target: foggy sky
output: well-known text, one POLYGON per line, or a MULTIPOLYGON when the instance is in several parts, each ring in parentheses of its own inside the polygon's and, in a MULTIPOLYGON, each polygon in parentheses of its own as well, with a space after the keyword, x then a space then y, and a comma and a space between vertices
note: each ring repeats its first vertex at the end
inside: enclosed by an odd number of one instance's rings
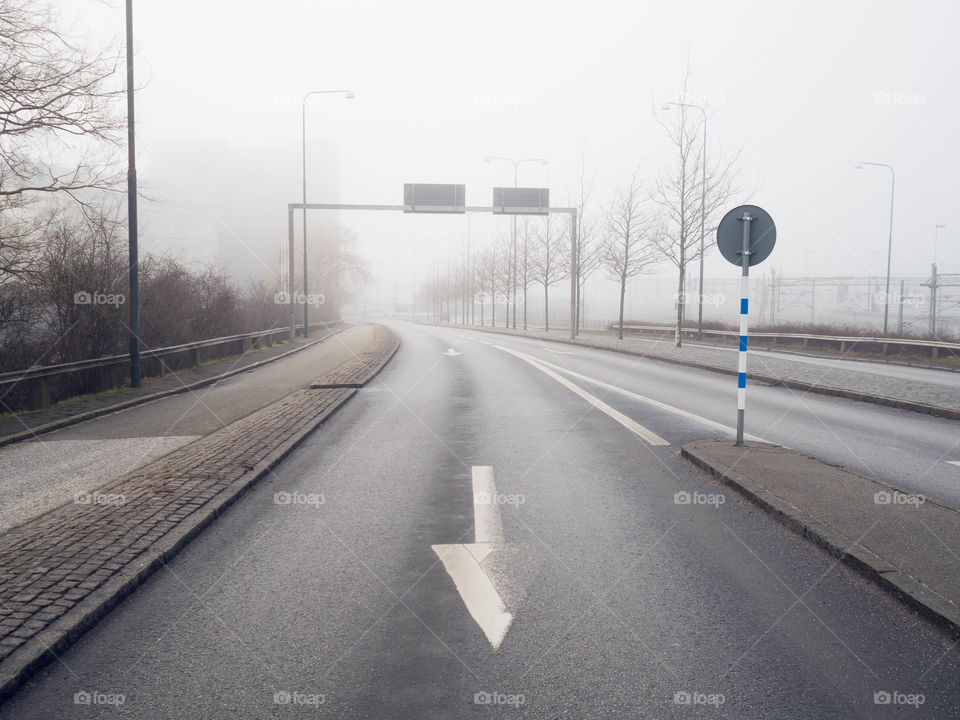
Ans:
MULTIPOLYGON (((514 173, 507 163, 484 164, 485 155, 548 158, 550 166, 522 165, 520 185, 550 185, 553 205, 566 204, 581 155, 595 178, 594 209, 600 209, 636 165, 651 178, 666 161, 667 140, 652 116, 665 101, 678 99, 685 68, 691 66, 687 101, 709 104, 708 153, 742 151, 741 184, 778 222, 778 244, 769 266, 789 274, 876 276, 885 270, 890 177, 883 168, 852 169, 859 159, 896 166, 893 275, 927 275, 933 256, 934 224, 940 224, 940 272, 960 272, 960 214, 956 203, 960 162, 958 8, 956 2, 482 2, 203 2, 135 0, 138 142, 143 182, 159 196, 215 218, 224 252, 251 274, 286 234, 286 203, 300 201, 301 97, 308 90, 350 88, 356 100, 327 96, 309 105, 307 135, 309 202, 400 203, 403 182, 466 182, 468 204, 489 204, 492 185, 511 185, 514 173)), ((359 234, 362 250, 381 277, 409 273, 413 252, 427 268, 436 243, 463 243, 466 219, 345 213, 339 220, 359 234)), ((62 6, 76 29, 94 38, 123 40, 123 3, 64 0, 62 6)), ((474 216, 470 230, 479 246, 508 220, 474 216)), ((707 277, 737 273, 715 253, 707 258, 707 277)))

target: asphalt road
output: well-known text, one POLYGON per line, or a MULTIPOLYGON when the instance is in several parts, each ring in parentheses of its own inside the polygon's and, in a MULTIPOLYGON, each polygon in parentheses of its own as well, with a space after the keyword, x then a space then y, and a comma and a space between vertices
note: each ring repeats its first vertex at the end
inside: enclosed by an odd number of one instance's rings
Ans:
MULTIPOLYGON (((734 395, 727 377, 604 353, 461 331, 398 325, 404 343, 390 365, 308 441, 157 575, 0 709, 0 718, 265 718, 270 717, 405 718, 516 717, 543 718, 947 718, 960 716, 960 660, 951 642, 876 589, 705 477, 677 456, 681 442, 725 436, 726 431, 675 410, 729 422, 734 395), (672 407, 655 406, 549 368, 544 361, 653 397, 672 407), (466 554, 483 561, 481 577, 472 577, 466 554), (678 504, 678 492, 696 501, 678 504)), ((931 419, 825 398, 803 398, 783 389, 756 388, 748 400, 749 432, 774 440, 779 432, 798 441, 818 425, 853 422, 850 444, 867 449, 866 427, 906 431, 931 419)), ((899 473, 912 460, 899 454, 899 473)))

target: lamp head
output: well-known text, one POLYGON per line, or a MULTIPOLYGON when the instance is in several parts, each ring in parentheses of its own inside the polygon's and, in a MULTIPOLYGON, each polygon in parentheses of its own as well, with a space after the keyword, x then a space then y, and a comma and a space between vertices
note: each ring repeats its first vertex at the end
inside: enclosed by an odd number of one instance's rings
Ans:
POLYGON ((345 99, 355 99, 355 94, 351 91, 346 91, 345 96, 344 94, 345 99))
POLYGON ((859 169, 863 169, 863 167, 862 163, 857 163, 854 165, 854 169, 861 170, 859 169))

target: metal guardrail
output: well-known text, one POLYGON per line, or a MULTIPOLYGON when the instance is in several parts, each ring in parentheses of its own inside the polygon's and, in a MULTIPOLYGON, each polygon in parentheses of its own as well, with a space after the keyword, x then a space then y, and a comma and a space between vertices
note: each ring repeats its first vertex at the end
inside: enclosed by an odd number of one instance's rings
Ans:
MULTIPOLYGON (((884 355, 889 355, 892 348, 905 347, 912 347, 928 349, 932 358, 937 358, 940 351, 960 352, 960 343, 903 338, 846 336, 835 336, 789 333, 770 333, 750 332, 750 339, 761 338, 772 340, 775 345, 778 341, 789 342, 801 342, 805 347, 811 344, 838 345, 842 353, 854 345, 876 345, 884 355)), ((624 324, 623 331, 656 333, 660 332, 673 334, 676 329, 672 326, 663 326, 624 324)), ((735 331, 715 330, 703 329, 704 336, 739 337, 739 333, 735 331)), ((696 336, 699 332, 695 329, 685 328, 682 331, 685 337, 696 336)), ((618 323, 610 323, 609 329, 616 330, 618 323)))
MULTIPOLYGON (((75 395, 108 390, 120 386, 129 375, 129 355, 123 354, 48 366, 35 366, 22 370, 0 374, 0 398, 10 410, 34 410, 48 407, 53 403, 75 395)), ((160 377, 177 370, 200 367, 207 360, 224 358, 230 355, 239 355, 253 348, 270 347, 289 338, 289 325, 281 328, 197 341, 169 347, 141 351, 143 377, 160 377)), ((339 321, 310 323, 310 329, 337 325, 339 321)), ((296 326, 296 335, 302 335, 303 324, 296 326)))

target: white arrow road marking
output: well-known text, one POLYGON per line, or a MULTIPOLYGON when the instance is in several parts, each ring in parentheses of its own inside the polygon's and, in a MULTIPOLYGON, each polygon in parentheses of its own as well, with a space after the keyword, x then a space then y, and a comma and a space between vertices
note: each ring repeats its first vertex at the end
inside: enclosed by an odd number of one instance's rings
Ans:
POLYGON ((584 399, 592 405, 650 444, 657 446, 670 446, 669 442, 618 411, 573 383, 547 368, 548 363, 519 352, 500 346, 494 346, 499 349, 514 355, 529 363, 584 399))
POLYGON ((493 550, 495 545, 503 545, 503 530, 498 506, 492 466, 475 466, 472 470, 475 528, 475 543, 465 544, 436 545, 432 546, 454 583, 470 614, 481 629, 494 649, 499 648, 513 620, 513 615, 507 611, 502 600, 481 564, 493 550))
POLYGON ((455 348, 449 348, 444 352, 440 354, 453 357, 462 354, 454 349, 455 348))
MULTIPOLYGON (((736 428, 722 424, 696 414, 661 402, 591 377, 583 375, 563 367, 555 365, 544 360, 537 360, 542 364, 575 378, 597 385, 606 389, 649 404, 666 411, 726 432, 736 434, 736 428)), ((768 442, 762 438, 747 434, 745 439, 762 442, 768 442)))

